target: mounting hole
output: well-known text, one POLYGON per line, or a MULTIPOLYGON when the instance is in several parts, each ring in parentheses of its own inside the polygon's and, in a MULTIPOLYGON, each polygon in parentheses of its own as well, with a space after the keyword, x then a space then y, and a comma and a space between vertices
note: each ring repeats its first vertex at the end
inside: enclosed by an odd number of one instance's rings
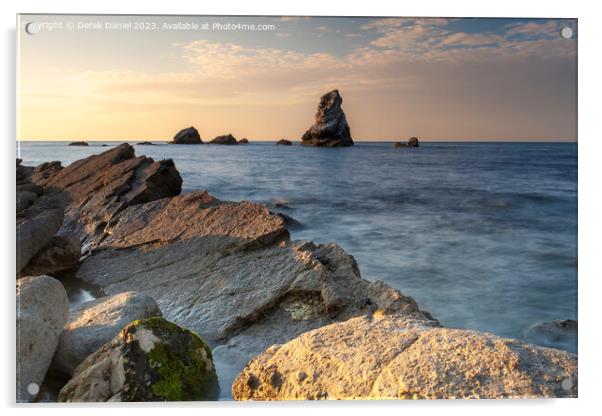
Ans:
POLYGON ((36 396, 39 392, 40 388, 38 384, 36 383, 30 383, 27 387, 27 392, 32 396, 36 396))
POLYGON ((573 35, 573 31, 572 28, 568 27, 565 27, 561 29, 560 34, 563 39, 571 39, 573 35))
POLYGON ((25 30, 27 34, 33 35, 39 33, 41 29, 41 25, 35 22, 30 22, 25 25, 25 30))

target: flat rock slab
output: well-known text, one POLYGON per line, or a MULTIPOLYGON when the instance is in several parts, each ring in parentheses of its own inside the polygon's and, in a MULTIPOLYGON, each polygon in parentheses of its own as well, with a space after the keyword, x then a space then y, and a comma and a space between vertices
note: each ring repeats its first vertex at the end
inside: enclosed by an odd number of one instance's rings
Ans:
POLYGON ((135 320, 145 319, 155 316, 161 316, 161 312, 154 299, 144 294, 133 292, 125 292, 111 296, 103 297, 83 304, 69 313, 69 317, 60 336, 59 342, 52 363, 52 368, 65 374, 72 375, 76 367, 88 356, 115 337, 125 326, 135 320))
POLYGON ((442 328, 396 315, 377 313, 371 317, 364 316, 333 324, 308 332, 283 345, 274 345, 250 362, 234 383, 232 389, 233 397, 238 400, 365 399, 420 399, 573 397, 577 397, 577 356, 564 351, 539 347, 474 331, 442 328))

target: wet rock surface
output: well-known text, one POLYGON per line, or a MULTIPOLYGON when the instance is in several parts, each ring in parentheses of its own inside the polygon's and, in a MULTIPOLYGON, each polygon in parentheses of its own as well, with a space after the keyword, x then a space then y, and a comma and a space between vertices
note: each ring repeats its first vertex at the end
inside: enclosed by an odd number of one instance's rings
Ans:
POLYGON ((174 137, 170 144, 204 144, 197 130, 193 127, 189 127, 179 131, 174 137))
POLYGON ((197 335, 162 318, 151 318, 139 321, 135 321, 123 328, 116 337, 84 360, 77 368, 73 377, 60 391, 59 402, 88 402, 175 401, 211 400, 217 397, 219 388, 210 349, 197 335))
POLYGON ((577 357, 567 352, 539 347, 474 331, 442 328, 425 321, 394 315, 376 313, 323 327, 305 334, 283 345, 274 345, 250 362, 235 381, 232 388, 233 397, 238 400, 366 399, 518 398, 539 397, 577 397, 577 357))
POLYGON ((337 147, 352 146, 353 142, 345 114, 341 108, 342 100, 338 90, 334 90, 322 96, 315 116, 315 123, 302 135, 302 144, 306 145, 322 147, 337 147))
POLYGON ((72 375, 76 367, 89 355, 93 353, 116 336, 122 328, 133 321, 162 315, 154 299, 144 294, 133 292, 125 292, 111 296, 103 297, 83 304, 69 313, 68 320, 62 331, 52 364, 52 369, 68 375, 72 375))
POLYGON ((37 389, 41 384, 51 363, 62 330, 68 316, 68 300, 65 290, 59 281, 49 276, 27 276, 17 281, 16 292, 16 332, 17 336, 16 383, 17 402, 24 402, 33 401, 36 397, 37 389), (32 388, 28 389, 31 384, 32 388))

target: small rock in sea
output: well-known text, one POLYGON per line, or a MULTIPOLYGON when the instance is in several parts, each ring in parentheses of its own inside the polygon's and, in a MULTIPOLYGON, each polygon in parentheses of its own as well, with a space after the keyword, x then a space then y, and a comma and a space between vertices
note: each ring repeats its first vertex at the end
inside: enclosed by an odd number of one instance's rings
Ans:
POLYGON ((153 298, 147 295, 136 292, 125 292, 114 295, 103 297, 85 303, 69 313, 69 317, 60 336, 58 345, 52 363, 52 369, 68 375, 72 375, 76 367, 88 356, 115 337, 123 327, 133 321, 162 315, 160 310, 153 298))
POLYGON ((408 147, 408 144, 407 143, 399 142, 395 142, 393 146, 395 147, 393 148, 397 148, 408 147))
POLYGON ((18 335, 16 365, 16 398, 18 402, 30 402, 36 398, 37 392, 28 391, 28 386, 34 382, 38 387, 42 384, 58 343, 59 336, 67 319, 69 311, 69 304, 66 292, 62 284, 57 280, 49 276, 29 276, 18 280, 16 288, 16 331, 18 335))
POLYGON ((61 236, 55 235, 49 243, 49 244, 36 253, 23 270, 21 274, 26 275, 32 275, 53 274, 57 272, 68 270, 76 266, 81 256, 81 244, 79 238, 75 236, 61 236))
POLYGON ((115 401, 120 402, 143 401, 190 401, 215 400, 219 393, 219 386, 210 348, 199 336, 160 317, 154 317, 135 321, 123 328, 116 337, 89 356, 76 368, 73 378, 59 392, 59 402, 94 402, 115 401))
POLYGON ((350 129, 345 114, 341 108, 342 100, 338 90, 334 90, 322 96, 315 116, 315 124, 310 127, 302 136, 302 144, 305 145, 323 147, 332 147, 351 146, 354 144, 350 134, 350 129))
POLYGON ((276 145, 284 145, 288 146, 292 145, 292 142, 288 140, 283 138, 276 142, 276 145))
POLYGON ((358 317, 309 331, 282 345, 273 346, 249 362, 233 384, 232 391, 234 400, 381 399, 423 399, 577 397, 577 357, 567 352, 548 348, 540 348, 514 340, 500 338, 490 334, 458 329, 442 328, 428 322, 397 315, 384 314, 378 311, 371 316, 358 317), (311 382, 306 382, 298 376, 301 371, 310 374, 311 382), (272 382, 276 375, 278 380, 276 385, 272 382))
POLYGON ((211 144, 231 145, 235 145, 238 144, 238 143, 235 137, 230 134, 226 134, 226 135, 217 136, 212 140, 208 143, 211 144))
POLYGON ((137 143, 137 145, 154 145, 154 143, 148 141, 145 141, 137 143))
POLYGON ((411 137, 408 142, 408 147, 419 147, 419 142, 417 137, 411 137))
POLYGON ((174 136, 173 140, 168 143, 175 144, 204 144, 196 128, 192 127, 185 128, 181 130, 174 136))
POLYGON ((84 141, 75 141, 68 144, 70 146, 88 146, 88 143, 84 141))
POLYGON ((532 325, 525 333, 525 339, 535 344, 547 347, 563 349, 576 354, 578 343, 578 322, 575 320, 556 320, 552 321, 545 321, 532 325))
POLYGON ((245 138, 243 138, 239 140, 238 143, 239 144, 248 144, 249 142, 249 140, 245 138))
POLYGON ((298 229, 302 228, 302 224, 291 216, 281 213, 276 213, 276 215, 280 216, 284 221, 287 226, 291 229, 298 229))

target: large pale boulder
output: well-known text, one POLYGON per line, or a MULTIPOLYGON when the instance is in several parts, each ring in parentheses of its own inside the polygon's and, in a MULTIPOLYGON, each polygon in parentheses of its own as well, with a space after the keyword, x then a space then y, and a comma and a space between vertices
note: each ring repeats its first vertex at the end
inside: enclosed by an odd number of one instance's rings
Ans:
POLYGON ((217 398, 219 388, 210 348, 197 335, 162 318, 156 317, 139 321, 135 321, 125 327, 116 337, 84 360, 77 368, 73 377, 60 391, 59 402, 92 402, 115 401, 121 402, 140 401, 187 401, 210 400, 217 398))
POLYGON ((388 315, 379 311, 373 315, 354 318, 342 323, 336 323, 306 333, 283 345, 274 345, 249 363, 233 384, 232 393, 236 400, 363 399, 417 399, 577 397, 577 356, 564 351, 539 347, 474 331, 442 328, 424 321, 411 319, 396 314, 388 315))
POLYGON ((315 123, 302 135, 302 144, 306 145, 322 147, 332 147, 351 146, 354 144, 350 134, 350 129, 345 114, 341 108, 342 100, 338 90, 334 90, 322 96, 315 116, 315 123))
POLYGON ((116 336, 122 328, 133 321, 162 315, 154 299, 144 294, 133 292, 125 292, 87 302, 70 312, 68 320, 60 336, 58 345, 52 363, 52 368, 68 375, 72 375, 76 367, 88 356, 93 353, 116 336))
POLYGON ((16 351, 16 397, 19 402, 33 401, 49 367, 58 343, 59 336, 67 319, 69 306, 66 292, 60 281, 48 276, 36 276, 34 277, 25 277, 17 281, 16 292, 16 334, 17 338, 16 351))

